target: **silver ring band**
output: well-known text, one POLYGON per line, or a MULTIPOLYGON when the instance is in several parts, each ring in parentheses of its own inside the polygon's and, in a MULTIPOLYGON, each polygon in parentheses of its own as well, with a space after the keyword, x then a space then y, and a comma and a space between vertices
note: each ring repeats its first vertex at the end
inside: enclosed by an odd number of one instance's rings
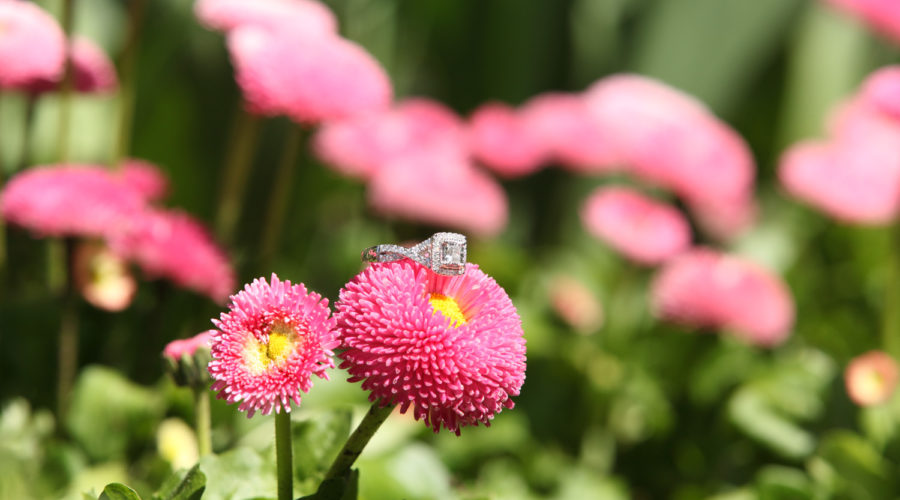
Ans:
POLYGON ((361 259, 365 262, 389 262, 408 258, 421 264, 438 274, 447 275, 460 275, 465 274, 466 266, 466 238, 463 234, 442 232, 436 233, 429 238, 411 247, 406 247, 390 244, 381 244, 367 248, 362 252, 361 259))

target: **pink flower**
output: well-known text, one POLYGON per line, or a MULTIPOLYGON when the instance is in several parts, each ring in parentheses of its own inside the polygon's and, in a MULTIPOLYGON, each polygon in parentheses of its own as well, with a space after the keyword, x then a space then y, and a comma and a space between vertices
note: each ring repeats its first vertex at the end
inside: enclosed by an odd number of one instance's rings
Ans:
POLYGON ((573 171, 583 173, 606 173, 617 168, 621 163, 613 146, 609 141, 597 120, 591 115, 586 100, 582 95, 561 93, 543 93, 529 100, 521 109, 523 119, 528 123, 527 127, 542 140, 552 160, 573 171))
POLYGON ((652 266, 660 263, 687 249, 691 242, 690 226, 681 213, 675 208, 653 200, 629 188, 623 187, 601 187, 594 191, 587 200, 581 214, 583 224, 592 235, 605 242, 630 259, 638 263, 652 266))
POLYGON ((130 304, 137 290, 137 284, 125 261, 113 252, 104 244, 95 241, 79 243, 75 251, 73 271, 75 286, 87 302, 100 309, 115 312, 123 310, 130 304))
POLYGON ((205 228, 197 221, 185 213, 147 209, 135 218, 125 227, 111 236, 110 245, 119 255, 136 262, 150 278, 166 278, 178 285, 206 295, 218 302, 223 302, 235 288, 234 272, 224 252, 212 239, 205 228))
POLYGON ((879 351, 870 351, 853 359, 847 366, 844 374, 846 390, 852 401, 861 406, 871 406, 887 402, 893 394, 898 382, 898 367, 896 361, 886 353, 879 351))
POLYGON ((343 347, 341 368, 349 370, 351 382, 362 381, 362 389, 370 391, 369 399, 383 405, 398 404, 403 414, 412 406, 415 419, 421 419, 436 432, 442 427, 459 434, 461 426, 483 424, 488 425, 495 414, 515 405, 510 398, 518 395, 525 378, 525 343, 520 319, 513 304, 502 288, 474 264, 469 264, 465 276, 441 276, 410 260, 370 265, 342 289, 336 308, 337 327, 343 347))
POLYGON ((661 269, 652 282, 652 304, 656 315, 662 319, 690 326, 704 328, 723 328, 754 344, 764 346, 775 346, 786 340, 792 327, 794 316, 793 302, 787 286, 776 276, 750 262, 737 257, 721 254, 710 249, 696 248, 671 259, 661 269))
POLYGON ((120 177, 120 181, 135 191, 148 202, 157 201, 162 199, 167 195, 169 188, 168 179, 157 166, 149 162, 140 159, 128 158, 119 167, 118 174, 120 177))
POLYGON ((548 154, 541 137, 516 110, 502 103, 490 102, 479 107, 469 119, 469 142, 473 156, 482 164, 498 174, 507 178, 520 177, 534 172, 546 161, 548 154))
POLYGON ((211 29, 227 32, 240 27, 254 26, 269 30, 278 29, 285 26, 297 31, 314 34, 333 34, 337 32, 337 21, 334 15, 323 2, 310 0, 198 0, 194 6, 195 14, 202 24, 211 29))
POLYGON ((216 330, 208 330, 190 338, 175 340, 166 345, 162 354, 175 362, 177 362, 186 356, 189 357, 193 356, 198 349, 205 348, 209 348, 214 333, 216 333, 216 330))
MULTIPOLYGON (((79 93, 107 93, 116 89, 118 85, 115 67, 104 51, 91 40, 81 37, 75 37, 69 49, 71 56, 73 75, 73 88, 79 93)), ((56 78, 42 78, 31 81, 24 89, 31 93, 36 94, 58 90, 62 83, 63 74, 59 74, 56 78)))
POLYGON ((339 345, 327 301, 314 292, 308 292, 303 284, 292 285, 290 281, 281 282, 274 273, 269 283, 260 277, 232 297, 229 311, 221 314, 220 319, 212 321, 218 329, 212 332, 211 351, 213 359, 209 364, 209 372, 215 381, 211 388, 219 392, 217 397, 231 403, 240 402, 238 410, 247 412, 248 418, 258 411, 265 415, 273 412, 291 412, 291 403, 301 405, 301 392, 308 392, 312 385, 312 374, 328 380, 326 370, 333 367, 332 350, 339 345))
POLYGON ((281 29, 270 32, 260 28, 243 27, 228 34, 228 46, 235 69, 236 78, 250 111, 269 116, 283 114, 298 122, 305 123, 346 118, 353 115, 387 108, 392 98, 391 84, 387 75, 375 59, 357 44, 335 36, 314 35, 291 29, 281 29))
POLYGON ((406 156, 379 170, 370 181, 368 195, 371 206, 382 215, 393 216, 440 226, 447 226, 484 236, 491 236, 500 232, 507 222, 507 200, 502 187, 489 176, 477 170, 466 160, 455 155, 437 155, 426 153, 406 156))
POLYGON ((889 116, 895 120, 900 120, 900 65, 895 65, 882 68, 869 75, 863 85, 860 93, 863 99, 873 108, 889 116))
POLYGON ((561 275, 553 278, 548 288, 550 305, 557 315, 569 326, 579 333, 584 334, 594 333, 602 327, 604 320, 604 312, 602 304, 591 290, 579 280, 571 276, 561 275))
POLYGON ((895 41, 900 41, 900 5, 894 0, 825 0, 829 3, 839 8, 860 18, 870 25, 876 30, 891 38, 895 41))
POLYGON ((324 123, 314 137, 314 148, 318 157, 344 175, 366 180, 372 177, 376 171, 398 158, 423 151, 445 151, 449 154, 462 155, 465 148, 462 121, 454 112, 439 102, 422 98, 414 98, 399 102, 391 109, 358 115, 345 120, 324 123))
POLYGON ((0 2, 0 88, 24 88, 34 80, 43 79, 57 80, 63 71, 66 45, 64 34, 55 19, 43 10, 31 2, 5 0, 0 2))
POLYGON ((27 228, 43 236, 102 236, 120 227, 134 217, 143 209, 145 200, 138 193, 121 182, 103 167, 86 165, 52 165, 31 168, 13 177, 0 192, 0 215, 10 223, 27 228))

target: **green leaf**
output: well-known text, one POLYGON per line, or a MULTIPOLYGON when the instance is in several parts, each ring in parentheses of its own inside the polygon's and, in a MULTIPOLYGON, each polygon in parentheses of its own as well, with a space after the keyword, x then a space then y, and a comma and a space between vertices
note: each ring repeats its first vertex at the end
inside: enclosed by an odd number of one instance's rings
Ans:
POLYGON ((198 463, 186 473, 183 479, 179 481, 167 481, 161 491, 165 491, 165 493, 158 493, 156 497, 161 500, 199 500, 204 492, 206 485, 206 475, 200 470, 200 466, 198 463))
POLYGON ((302 497, 300 500, 356 500, 358 493, 359 474, 357 469, 352 469, 343 477, 325 480, 319 487, 316 493, 302 497))
POLYGON ((780 500, 807 499, 813 497, 813 489, 811 481, 804 471, 794 468, 779 466, 769 466, 762 469, 758 474, 756 480, 758 497, 770 500, 780 500))
POLYGON ((98 499, 101 500, 141 500, 139 495, 134 490, 123 484, 119 483, 111 483, 105 487, 98 499))
POLYGON ((222 454, 202 457, 200 461, 200 469, 207 478, 205 498, 250 498, 263 496, 273 498, 277 496, 274 454, 269 454, 265 459, 259 451, 245 447, 239 447, 222 454))
POLYGON ((827 478, 824 474, 818 474, 820 480, 827 480, 831 489, 850 498, 863 500, 870 499, 889 498, 891 492, 895 491, 895 481, 892 477, 895 466, 887 461, 872 445, 860 436, 848 431, 837 431, 829 434, 824 438, 817 453, 817 457, 822 463, 818 464, 819 469, 828 472, 827 478))
POLYGON ((730 400, 728 408, 729 416, 733 423, 746 434, 783 456, 794 459, 800 459, 812 453, 814 446, 814 437, 768 406, 761 394, 752 388, 746 387, 737 391, 730 400))
POLYGON ((318 476, 326 470, 349 436, 351 427, 352 412, 348 409, 342 409, 325 413, 316 414, 314 418, 293 423, 292 430, 293 439, 292 443, 295 474, 300 480, 318 476))

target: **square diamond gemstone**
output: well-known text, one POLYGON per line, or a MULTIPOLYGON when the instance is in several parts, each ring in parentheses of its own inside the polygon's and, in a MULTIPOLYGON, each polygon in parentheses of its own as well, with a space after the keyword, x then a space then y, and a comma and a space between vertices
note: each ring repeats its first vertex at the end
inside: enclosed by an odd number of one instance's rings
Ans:
POLYGON ((451 275, 461 275, 465 273, 466 257, 466 239, 464 235, 453 233, 435 233, 432 238, 432 271, 440 274, 451 275))

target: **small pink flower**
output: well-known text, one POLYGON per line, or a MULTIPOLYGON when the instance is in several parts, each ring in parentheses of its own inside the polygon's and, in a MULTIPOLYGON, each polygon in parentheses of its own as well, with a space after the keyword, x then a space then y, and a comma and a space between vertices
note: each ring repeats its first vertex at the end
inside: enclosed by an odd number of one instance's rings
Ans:
POLYGON ((881 112, 886 114, 895 120, 900 120, 900 65, 895 65, 882 68, 869 75, 864 83, 860 93, 863 99, 867 102, 874 108, 881 112))
POLYGON ((57 80, 63 72, 66 46, 64 34, 55 19, 39 7, 30 2, 5 0, 0 2, 0 88, 13 88, 22 89, 35 80, 44 79, 57 80))
POLYGON ((137 263, 150 278, 166 278, 178 285, 206 295, 218 302, 223 302, 235 289, 235 274, 224 251, 214 242, 205 228, 197 221, 185 213, 147 209, 138 216, 134 217, 126 227, 111 236, 110 245, 120 255, 137 263))
POLYGON ((591 234, 605 242, 630 259, 638 263, 650 266, 658 264, 689 248, 691 240, 690 226, 682 214, 675 208, 656 201, 626 187, 600 187, 591 194, 585 204, 581 214, 583 223, 591 234))
POLYGON ((175 340, 167 344, 162 354, 174 362, 177 362, 186 356, 188 357, 193 356, 198 349, 210 347, 213 335, 217 330, 208 330, 190 338, 175 340))
POLYGON ((270 30, 286 26, 297 31, 314 34, 333 34, 337 32, 337 19, 323 2, 310 0, 198 0, 194 6, 195 14, 202 24, 211 29, 227 32, 240 27, 254 26, 270 30))
POLYGON ((120 257, 114 253, 104 244, 95 241, 79 243, 75 251, 73 271, 75 286, 87 302, 100 309, 113 312, 122 311, 129 306, 137 290, 137 284, 126 262, 120 257))
POLYGON ((388 108, 392 97, 392 90, 389 78, 376 60, 359 45, 334 35, 314 35, 285 28, 270 32, 256 27, 244 27, 228 33, 228 46, 235 69, 236 77, 249 110, 253 113, 270 116, 283 114, 300 123, 312 123, 324 120, 337 120, 359 114, 388 108))
POLYGON ((577 332, 583 334, 592 334, 602 327, 604 320, 604 312, 602 304, 591 290, 579 280, 571 276, 562 275, 553 277, 548 288, 550 305, 555 312, 563 321, 577 332))
POLYGON ((651 292, 654 312, 662 319, 694 327, 725 329, 753 344, 764 346, 775 346, 786 340, 793 325, 794 309, 792 298, 786 284, 776 276, 750 262, 734 256, 729 256, 704 248, 696 248, 673 258, 664 265, 654 279, 651 292))
POLYGON ((27 228, 42 236, 103 236, 115 230, 134 217, 144 208, 145 199, 116 178, 104 167, 85 165, 51 165, 31 168, 13 177, 0 192, 0 215, 10 223, 27 228))
POLYGON ((389 263, 373 264, 358 275, 341 290, 336 309, 337 326, 343 350, 341 368, 349 370, 351 382, 362 381, 362 389, 370 391, 369 399, 385 405, 398 404, 403 414, 412 406, 415 419, 421 419, 436 432, 442 427, 459 434, 461 426, 483 424, 488 425, 495 414, 514 405, 511 397, 518 396, 525 377, 525 343, 520 319, 513 304, 502 288, 474 264, 469 264, 464 276, 441 276, 410 260, 389 263))
POLYGON ((130 158, 123 161, 118 170, 120 181, 135 191, 148 202, 158 201, 162 199, 167 195, 169 188, 169 183, 167 178, 157 166, 149 162, 138 159, 130 158))
POLYGON ((896 361, 886 353, 879 351, 870 351, 853 359, 847 366, 844 374, 846 390, 852 401, 861 406, 870 406, 884 403, 892 396, 897 385, 899 373, 896 361))
POLYGON ((370 181, 368 195, 370 205, 384 216, 394 216, 440 226, 447 226, 484 236, 494 236, 503 229, 507 221, 507 200, 502 187, 492 178, 476 169, 466 160, 455 155, 439 155, 427 153, 402 157, 379 171, 370 181))
POLYGON ((247 412, 248 418, 258 411, 265 415, 291 411, 291 404, 301 405, 301 392, 308 392, 312 385, 312 375, 328 380, 326 370, 333 367, 332 350, 339 346, 327 301, 315 292, 308 292, 303 284, 292 285, 290 281, 281 281, 273 274, 270 283, 261 278, 245 286, 243 290, 232 296, 228 312, 222 313, 219 320, 212 320, 217 329, 212 332, 211 351, 213 359, 209 364, 209 372, 215 381, 211 389, 219 391, 217 397, 231 403, 240 403, 238 410, 247 412))
POLYGON ((401 157, 423 151, 441 151, 462 155, 465 148, 462 121, 454 112, 439 102, 422 98, 414 98, 399 102, 391 109, 353 116, 349 119, 324 123, 314 137, 314 148, 318 157, 344 175, 366 180, 385 165, 401 157))
POLYGON ((581 173, 606 173, 619 167, 621 163, 614 148, 600 126, 590 112, 585 98, 578 94, 554 93, 543 93, 531 99, 522 107, 521 112, 530 129, 541 138, 552 160, 573 171, 581 173))
MULTIPOLYGON (((82 93, 109 93, 117 88, 118 82, 114 65, 104 51, 91 40, 81 37, 75 37, 69 48, 73 74, 73 87, 75 91, 82 93)), ((31 81, 24 90, 34 94, 55 91, 61 87, 63 74, 59 74, 56 79, 44 78, 31 81)))
POLYGON ((510 106, 495 101, 482 105, 473 113, 469 120, 469 142, 473 156, 485 166, 500 175, 507 178, 520 177, 535 172, 546 160, 548 155, 541 136, 533 129, 520 113, 510 106))
POLYGON ((861 19, 870 25, 876 30, 896 41, 900 41, 900 5, 894 0, 825 0, 829 3, 861 19))

